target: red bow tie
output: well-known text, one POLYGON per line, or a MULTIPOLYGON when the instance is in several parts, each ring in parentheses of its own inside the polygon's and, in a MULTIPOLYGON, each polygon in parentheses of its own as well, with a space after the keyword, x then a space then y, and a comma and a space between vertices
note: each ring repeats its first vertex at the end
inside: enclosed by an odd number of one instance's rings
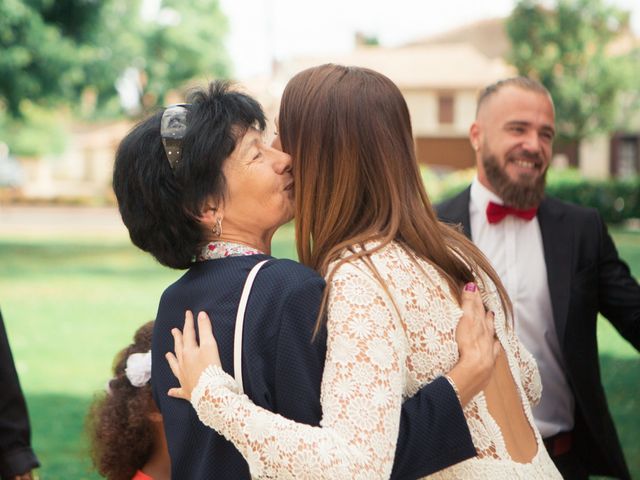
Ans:
POLYGON ((528 221, 534 218, 537 212, 537 206, 529 209, 518 209, 511 207, 494 203, 495 202, 489 202, 486 211, 488 222, 491 224, 499 223, 508 215, 513 215, 528 221))

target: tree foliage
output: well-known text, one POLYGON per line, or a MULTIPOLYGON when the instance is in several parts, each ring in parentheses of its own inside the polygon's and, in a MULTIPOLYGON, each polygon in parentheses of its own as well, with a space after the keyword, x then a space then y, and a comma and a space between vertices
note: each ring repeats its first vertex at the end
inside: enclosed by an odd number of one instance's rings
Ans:
POLYGON ((19 0, 4 0, 0 5, 0 48, 2 52, 0 56, 0 94, 11 114, 16 115, 20 114, 20 102, 24 99, 46 99, 54 102, 71 96, 83 73, 75 56, 77 45, 72 37, 64 34, 62 29, 54 23, 49 23, 44 15, 48 6, 43 2, 35 5, 19 0), (42 12, 37 11, 38 6, 42 12))
POLYGON ((191 0, 188 8, 184 8, 185 2, 181 0, 166 1, 167 7, 159 12, 157 21, 148 23, 145 32, 145 40, 143 56, 139 57, 146 78, 143 86, 146 97, 163 103, 166 92, 195 77, 202 76, 210 78, 228 75, 228 58, 223 45, 224 35, 226 31, 226 19, 219 10, 217 0, 191 0), (162 24, 163 22, 176 22, 169 27, 162 24))
POLYGON ((611 48, 613 42, 629 32, 629 13, 607 4, 602 0, 557 0, 554 9, 545 8, 540 0, 519 0, 507 23, 507 31, 512 43, 510 60, 521 74, 539 79, 549 90, 555 102, 558 133, 560 141, 578 142, 599 132, 608 131, 614 128, 621 93, 638 89, 631 82, 635 68, 632 55, 628 53, 622 54, 611 48))
POLYGON ((223 39, 226 32, 226 20, 220 11, 218 0, 195 0, 188 2, 173 0, 157 1, 158 8, 141 15, 142 0, 1 0, 0 5, 0 100, 11 117, 21 117, 25 101, 47 106, 67 104, 74 108, 79 107, 84 94, 90 91, 98 110, 112 103, 117 94, 116 83, 127 68, 134 68, 140 73, 140 87, 149 107, 163 100, 168 91, 197 76, 217 77, 228 74, 228 61, 223 45, 223 39))

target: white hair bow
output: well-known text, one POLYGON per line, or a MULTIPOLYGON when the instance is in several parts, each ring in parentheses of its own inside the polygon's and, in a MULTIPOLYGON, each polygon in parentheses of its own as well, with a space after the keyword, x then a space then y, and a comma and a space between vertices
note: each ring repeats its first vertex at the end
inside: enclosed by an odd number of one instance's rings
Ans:
POLYGON ((125 374, 132 385, 136 387, 141 387, 148 383, 151 377, 151 351, 144 353, 134 353, 129 356, 126 363, 125 374))

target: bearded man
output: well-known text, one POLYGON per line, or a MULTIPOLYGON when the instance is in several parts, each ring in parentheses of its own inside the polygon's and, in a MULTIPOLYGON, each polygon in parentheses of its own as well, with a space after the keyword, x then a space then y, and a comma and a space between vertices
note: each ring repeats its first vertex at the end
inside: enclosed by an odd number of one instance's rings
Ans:
POLYGON ((533 410, 535 420, 551 456, 565 479, 587 479, 589 474, 607 475, 628 480, 630 476, 608 408, 600 376, 595 322, 600 311, 636 349, 640 349, 640 287, 618 254, 604 222, 596 210, 566 203, 544 195, 545 178, 552 154, 555 126, 553 101, 548 91, 538 82, 521 76, 500 81, 484 89, 479 96, 475 121, 470 128, 470 140, 476 156, 477 174, 470 187, 457 196, 437 206, 438 215, 444 222, 458 224, 491 261, 500 276, 513 303, 515 330, 524 344, 537 360, 543 383, 542 400, 533 410))

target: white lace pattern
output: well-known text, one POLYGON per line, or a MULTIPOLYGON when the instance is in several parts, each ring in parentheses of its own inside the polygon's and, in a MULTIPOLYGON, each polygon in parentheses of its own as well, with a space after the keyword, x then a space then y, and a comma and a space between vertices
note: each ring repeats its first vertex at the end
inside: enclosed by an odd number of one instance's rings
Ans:
MULTIPOLYGON (((192 395, 192 402, 201 420, 233 442, 247 460, 254 478, 303 479, 384 479, 389 477, 393 463, 402 400, 417 392, 420 387, 449 371, 458 360, 455 330, 462 311, 450 294, 446 282, 432 265, 422 260, 415 261, 399 244, 392 243, 371 255, 371 260, 387 285, 394 302, 362 261, 348 262, 339 267, 331 281, 328 308, 328 345, 321 397, 323 411, 322 428, 299 424, 256 406, 239 391, 233 378, 219 368, 211 366, 202 375, 192 395)), ((473 479, 478 478, 561 478, 547 453, 535 426, 538 453, 530 463, 520 464, 510 459, 499 427, 488 411, 484 394, 480 393, 469 402, 464 411, 478 456, 436 473, 433 478, 473 479)), ((507 324, 495 286, 485 278, 483 297, 486 305, 495 312, 496 334, 505 351, 510 369, 519 391, 527 419, 534 426, 529 403, 539 401, 542 386, 536 364, 507 324)))

